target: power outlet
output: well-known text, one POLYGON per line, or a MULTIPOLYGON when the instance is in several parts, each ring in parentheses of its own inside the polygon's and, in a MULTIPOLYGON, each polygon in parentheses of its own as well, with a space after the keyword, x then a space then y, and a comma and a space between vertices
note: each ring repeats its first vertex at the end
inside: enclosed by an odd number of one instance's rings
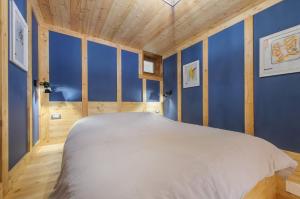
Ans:
POLYGON ((61 114, 59 113, 54 113, 52 114, 51 115, 51 120, 57 120, 61 119, 61 114))
POLYGON ((286 191, 290 193, 300 197, 300 184, 298 184, 294 182, 287 180, 286 183, 286 191))

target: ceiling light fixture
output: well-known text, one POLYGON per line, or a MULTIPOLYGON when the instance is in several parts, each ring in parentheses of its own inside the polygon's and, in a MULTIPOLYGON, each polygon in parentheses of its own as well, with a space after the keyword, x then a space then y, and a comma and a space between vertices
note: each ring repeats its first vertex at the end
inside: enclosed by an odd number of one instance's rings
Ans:
POLYGON ((179 0, 162 0, 164 1, 171 6, 174 7, 181 1, 179 0))

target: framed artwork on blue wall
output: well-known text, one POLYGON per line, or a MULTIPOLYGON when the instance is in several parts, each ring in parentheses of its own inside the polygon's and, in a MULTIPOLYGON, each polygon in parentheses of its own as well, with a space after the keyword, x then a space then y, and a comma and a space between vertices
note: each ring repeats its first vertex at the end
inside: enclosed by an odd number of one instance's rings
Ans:
POLYGON ((260 77, 264 77, 285 74, 291 73, 300 72, 300 25, 296 26, 271 35, 264 37, 260 39, 260 77))
POLYGON ((13 0, 10 0, 10 57, 10 61, 17 65, 18 66, 22 69, 26 71, 28 70, 28 27, 26 22, 18 8, 13 0))
POLYGON ((183 88, 188 88, 193 87, 200 86, 200 82, 199 67, 199 60, 192 62, 185 65, 183 65, 183 88))

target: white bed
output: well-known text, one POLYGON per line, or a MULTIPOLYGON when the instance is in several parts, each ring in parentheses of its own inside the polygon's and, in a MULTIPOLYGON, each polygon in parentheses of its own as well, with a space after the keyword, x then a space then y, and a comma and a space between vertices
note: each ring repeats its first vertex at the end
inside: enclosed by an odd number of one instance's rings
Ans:
POLYGON ((151 113, 115 113, 88 117, 80 120, 73 127, 65 144, 63 157, 62 170, 55 189, 50 198, 107 199, 241 199, 261 180, 278 172, 283 175, 288 175, 298 164, 280 150, 265 140, 240 133, 176 122, 151 113))

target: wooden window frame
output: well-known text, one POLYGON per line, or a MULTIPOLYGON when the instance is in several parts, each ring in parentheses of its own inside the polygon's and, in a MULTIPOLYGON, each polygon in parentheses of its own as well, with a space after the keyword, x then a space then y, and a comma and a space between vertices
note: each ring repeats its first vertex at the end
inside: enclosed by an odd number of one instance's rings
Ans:
POLYGON ((162 81, 162 56, 147 52, 143 52, 142 59, 142 63, 140 66, 140 72, 139 77, 142 79, 154 80, 158 81, 162 81), (154 63, 154 73, 152 73, 144 72, 144 61, 149 61, 154 63))

